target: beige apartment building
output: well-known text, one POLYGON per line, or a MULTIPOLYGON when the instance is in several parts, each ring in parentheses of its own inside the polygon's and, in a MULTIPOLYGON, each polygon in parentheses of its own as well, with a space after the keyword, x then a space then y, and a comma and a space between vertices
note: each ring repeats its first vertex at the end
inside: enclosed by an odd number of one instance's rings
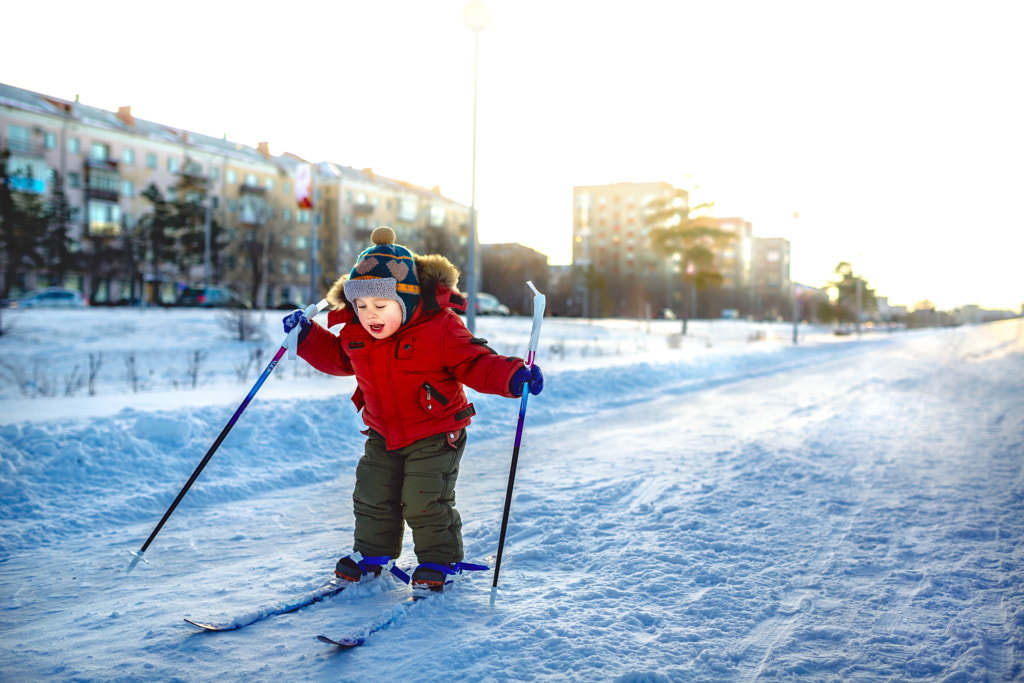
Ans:
POLYGON ((654 200, 666 200, 676 191, 668 182, 641 183, 622 182, 606 185, 573 187, 573 264, 589 274, 590 282, 582 283, 578 297, 583 303, 583 316, 609 315, 639 317, 657 288, 664 296, 666 275, 657 278, 657 272, 670 267, 666 260, 654 253, 647 235, 646 209, 654 200))
POLYGON ((430 190, 330 162, 314 163, 314 208, 299 210, 295 198, 296 170, 307 161, 290 154, 274 156, 265 142, 253 147, 133 117, 130 106, 113 112, 0 83, 0 147, 11 152, 6 166, 13 192, 51 199, 58 181, 70 207, 69 236, 74 258, 63 283, 50 282, 39 272, 19 271, 11 295, 51 283, 81 289, 96 303, 139 300, 169 305, 184 286, 227 285, 252 304, 270 306, 303 304, 319 298, 334 279, 350 268, 356 254, 368 246, 371 229, 384 224, 394 225, 402 241, 415 248, 443 243, 452 261, 465 263, 469 208, 430 190), (181 236, 211 233, 210 249, 174 264, 164 261, 138 263, 135 277, 121 268, 130 238, 154 211, 154 203, 143 194, 152 185, 166 202, 189 208, 179 214, 181 236))
POLYGON ((792 299, 788 242, 780 239, 758 241, 754 236, 752 223, 739 217, 701 217, 701 225, 718 231, 722 235, 719 239, 704 238, 705 245, 713 254, 712 272, 715 276, 697 297, 693 277, 687 276, 687 265, 671 255, 658 253, 649 237, 649 231, 659 226, 649 212, 652 203, 674 202, 682 213, 688 213, 689 194, 665 182, 638 183, 622 182, 605 185, 574 187, 573 220, 573 265, 589 273, 589 283, 581 283, 577 296, 583 301, 583 315, 610 315, 632 317, 663 314, 667 309, 674 314, 716 318, 722 315, 752 316, 775 315, 792 299))

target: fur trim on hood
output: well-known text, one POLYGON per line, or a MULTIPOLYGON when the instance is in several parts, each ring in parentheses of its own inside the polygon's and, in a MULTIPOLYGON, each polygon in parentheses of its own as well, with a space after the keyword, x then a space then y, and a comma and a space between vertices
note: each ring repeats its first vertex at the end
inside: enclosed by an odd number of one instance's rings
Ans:
MULTIPOLYGON (((461 273, 444 255, 435 254, 433 255, 414 255, 414 261, 417 277, 420 287, 421 296, 435 297, 439 285, 454 292, 458 293, 456 286, 461 273)), ((325 297, 330 305, 336 310, 352 307, 346 298, 344 292, 344 282, 350 277, 348 272, 339 278, 332 286, 325 297)))

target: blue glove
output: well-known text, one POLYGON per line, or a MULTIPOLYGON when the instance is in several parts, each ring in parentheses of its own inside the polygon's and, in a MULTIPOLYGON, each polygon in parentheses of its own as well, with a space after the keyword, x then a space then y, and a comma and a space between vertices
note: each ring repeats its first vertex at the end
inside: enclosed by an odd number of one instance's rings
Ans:
POLYGON ((522 396, 524 384, 528 384, 531 395, 538 395, 542 391, 544 382, 543 375, 538 365, 533 365, 531 369, 524 367, 517 370, 512 377, 509 384, 510 393, 517 397, 522 396))
POLYGON ((306 316, 302 310, 297 309, 283 318, 283 327, 286 334, 291 332, 297 325, 300 326, 299 339, 302 340, 313 324, 306 316))

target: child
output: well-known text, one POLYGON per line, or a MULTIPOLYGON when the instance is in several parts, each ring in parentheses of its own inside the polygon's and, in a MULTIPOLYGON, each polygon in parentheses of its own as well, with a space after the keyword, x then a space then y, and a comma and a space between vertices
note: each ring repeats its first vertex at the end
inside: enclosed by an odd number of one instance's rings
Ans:
POLYGON ((335 570, 338 577, 352 582, 391 567, 401 552, 405 521, 410 525, 419 565, 412 575, 413 587, 441 590, 447 577, 458 571, 463 555, 460 514, 455 508, 454 492, 460 461, 466 445, 466 429, 475 410, 463 391, 464 384, 480 392, 515 398, 521 396, 525 384, 534 395, 543 389, 543 376, 536 364, 529 370, 520 358, 500 356, 481 339, 473 337, 455 311, 465 311, 466 300, 455 288, 460 273, 443 255, 420 256, 397 244, 391 227, 379 227, 370 236, 374 246, 361 253, 351 272, 334 283, 326 298, 334 307, 328 318, 328 327, 344 322, 337 336, 306 318, 301 310, 284 317, 285 333, 300 324, 299 355, 317 369, 332 375, 355 375, 358 386, 352 398, 367 427, 364 453, 357 466, 353 498, 355 518, 353 553, 339 560, 335 570))

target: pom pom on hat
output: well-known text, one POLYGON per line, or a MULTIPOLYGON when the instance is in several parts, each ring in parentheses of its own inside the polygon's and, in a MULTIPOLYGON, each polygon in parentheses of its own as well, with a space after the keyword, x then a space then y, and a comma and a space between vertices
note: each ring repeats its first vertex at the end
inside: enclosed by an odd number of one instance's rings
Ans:
POLYGON ((403 309, 403 324, 407 323, 411 314, 419 303, 420 293, 413 253, 405 247, 395 244, 396 235, 392 227, 382 226, 375 229, 371 235, 371 241, 375 244, 361 253, 344 285, 345 298, 353 302, 356 298, 371 297, 386 298, 398 301, 403 309))
POLYGON ((397 238, 396 234, 392 228, 388 226, 381 226, 375 229, 374 229, 371 235, 371 241, 376 245, 381 245, 394 244, 397 238))

